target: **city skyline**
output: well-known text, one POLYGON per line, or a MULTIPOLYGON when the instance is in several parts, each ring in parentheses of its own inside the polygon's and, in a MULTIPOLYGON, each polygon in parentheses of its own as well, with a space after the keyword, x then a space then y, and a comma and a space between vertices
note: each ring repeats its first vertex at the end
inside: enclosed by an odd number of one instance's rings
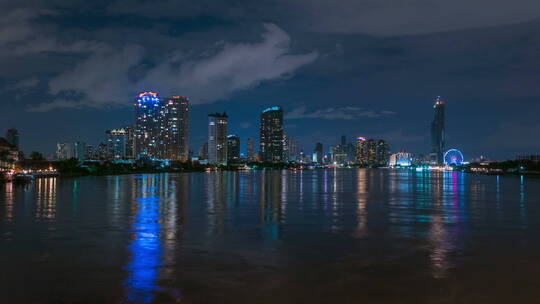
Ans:
POLYGON ((510 159, 519 154, 540 152, 540 142, 535 140, 540 130, 537 115, 540 111, 540 92, 538 88, 540 61, 534 50, 540 46, 538 20, 531 15, 540 5, 530 2, 516 10, 460 2, 459 9, 449 11, 417 2, 409 4, 415 19, 384 2, 368 9, 359 2, 343 6, 336 14, 345 14, 337 20, 326 14, 326 3, 286 3, 280 8, 260 4, 265 9, 255 9, 253 2, 239 1, 229 6, 217 2, 202 14, 195 4, 176 6, 169 1, 154 1, 152 5, 127 5, 121 0, 89 3, 83 7, 66 0, 50 2, 29 0, 1 3, 0 7, 6 11, 6 35, 1 36, 2 48, 0 55, 4 68, 0 74, 0 132, 12 127, 21 133, 21 148, 28 153, 34 150, 51 155, 57 141, 81 141, 96 144, 104 137, 98 130, 109 130, 131 123, 133 115, 130 110, 133 96, 146 90, 159 92, 163 96, 181 95, 189 97, 193 111, 190 144, 193 151, 207 138, 205 122, 207 113, 227 111, 231 116, 231 128, 240 138, 255 137, 250 129, 259 123, 256 118, 261 109, 276 105, 286 108, 286 133, 310 151, 314 142, 321 142, 327 147, 339 141, 335 137, 340 135, 385 138, 393 145, 417 153, 429 152, 431 141, 429 133, 432 100, 439 95, 447 102, 446 137, 448 148, 458 146, 470 156, 486 155, 493 159, 510 159), (461 18, 460 10, 469 11, 478 18, 461 18))

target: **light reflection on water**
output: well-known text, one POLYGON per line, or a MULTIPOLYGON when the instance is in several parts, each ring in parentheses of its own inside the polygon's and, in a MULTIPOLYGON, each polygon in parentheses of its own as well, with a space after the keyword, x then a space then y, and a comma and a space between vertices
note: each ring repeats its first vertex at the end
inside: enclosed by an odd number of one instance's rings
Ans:
MULTIPOLYGON (((383 265, 389 261, 400 264, 412 276, 420 273, 434 280, 443 280, 453 277, 463 264, 463 256, 480 249, 479 245, 503 242, 526 244, 535 242, 535 229, 539 228, 540 181, 523 177, 469 175, 456 172, 420 172, 360 169, 335 169, 306 171, 220 172, 184 174, 164 174, 71 179, 39 179, 27 187, 5 184, 0 188, 0 224, 2 241, 12 250, 24 252, 28 246, 39 243, 46 255, 36 252, 34 260, 52 259, 63 251, 54 251, 55 246, 94 248, 104 256, 94 261, 115 261, 107 267, 122 270, 121 281, 110 279, 107 288, 124 290, 123 301, 141 303, 181 301, 186 294, 194 298, 204 290, 218 289, 221 283, 232 291, 241 290, 242 283, 230 282, 236 271, 241 273, 259 265, 275 267, 280 277, 287 277, 289 269, 316 263, 322 267, 328 267, 345 259, 383 265), (230 260, 241 265, 222 279, 212 265, 226 263, 230 260), (212 283, 208 286, 193 288, 208 278, 212 283), (108 250, 109 245, 124 250, 108 250), (70 245, 70 240, 77 240, 77 245, 70 245), (51 239, 60 241, 49 245, 51 239)), ((82 250, 70 253, 91 260, 95 259, 82 250)), ((28 276, 38 275, 31 267, 21 273, 28 276)), ((20 260, 14 263, 24 265, 29 261, 20 260)), ((274 282, 274 288, 287 288, 274 282)), ((85 272, 76 275, 84 278, 85 272)))

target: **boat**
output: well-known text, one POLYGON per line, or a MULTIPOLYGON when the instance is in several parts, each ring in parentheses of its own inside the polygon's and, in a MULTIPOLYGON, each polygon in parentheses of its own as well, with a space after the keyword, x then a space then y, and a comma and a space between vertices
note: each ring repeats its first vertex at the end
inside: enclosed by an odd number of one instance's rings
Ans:
POLYGON ((34 175, 27 173, 16 173, 14 174, 13 175, 13 182, 22 183, 26 183, 30 182, 34 180, 34 175))

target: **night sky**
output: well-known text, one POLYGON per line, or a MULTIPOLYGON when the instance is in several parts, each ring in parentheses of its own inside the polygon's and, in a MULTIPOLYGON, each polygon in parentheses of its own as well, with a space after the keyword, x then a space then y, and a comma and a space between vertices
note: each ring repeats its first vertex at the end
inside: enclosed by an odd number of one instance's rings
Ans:
POLYGON ((493 159, 513 158, 516 154, 540 152, 540 0, 438 0, 382 1, 378 0, 172 1, 156 1, 0 0, 2 15, 0 22, 0 130, 14 127, 20 130, 22 149, 26 152, 37 150, 51 155, 57 141, 80 141, 96 144, 103 140, 105 130, 133 123, 135 94, 141 91, 156 90, 161 96, 182 95, 191 99, 190 149, 196 152, 207 135, 207 113, 228 111, 230 133, 240 135, 244 151, 246 137, 258 137, 258 117, 261 109, 280 104, 286 112, 286 133, 299 140, 305 151, 311 153, 317 140, 325 145, 338 143, 340 135, 386 138, 393 152, 402 149, 417 153, 429 153, 429 128, 433 115, 433 101, 439 94, 447 104, 447 148, 460 148, 467 158, 485 155, 493 159))

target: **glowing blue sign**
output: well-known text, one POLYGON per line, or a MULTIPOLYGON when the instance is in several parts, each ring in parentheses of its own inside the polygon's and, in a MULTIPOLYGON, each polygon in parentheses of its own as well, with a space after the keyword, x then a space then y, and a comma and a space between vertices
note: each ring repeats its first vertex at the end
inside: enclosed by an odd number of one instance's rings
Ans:
POLYGON ((274 107, 270 107, 262 111, 262 113, 265 113, 271 111, 280 111, 281 109, 281 107, 279 106, 272 106, 274 107))

